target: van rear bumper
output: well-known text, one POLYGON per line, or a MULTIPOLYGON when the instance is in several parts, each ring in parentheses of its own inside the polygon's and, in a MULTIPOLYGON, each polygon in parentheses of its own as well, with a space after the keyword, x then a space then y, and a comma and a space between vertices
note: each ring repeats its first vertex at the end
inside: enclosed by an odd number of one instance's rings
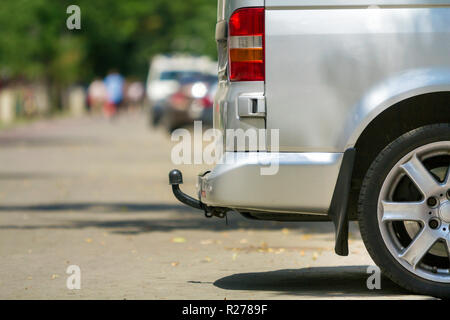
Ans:
POLYGON ((241 211, 250 210, 286 213, 298 213, 326 215, 329 209, 344 153, 283 153, 261 152, 226 152, 221 162, 215 166, 213 170, 199 175, 198 192, 200 201, 208 206, 215 207, 224 207, 241 211))

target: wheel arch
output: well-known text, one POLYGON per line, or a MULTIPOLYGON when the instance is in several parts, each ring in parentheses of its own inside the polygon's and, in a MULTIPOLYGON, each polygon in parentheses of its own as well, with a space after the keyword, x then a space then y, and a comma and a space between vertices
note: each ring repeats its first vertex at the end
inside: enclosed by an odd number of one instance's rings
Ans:
POLYGON ((379 117, 384 111, 397 107, 397 105, 422 95, 443 92, 450 92, 450 68, 434 68, 414 69, 395 74, 375 85, 365 93, 352 109, 345 123, 342 134, 339 137, 339 144, 344 150, 348 148, 354 147, 369 125, 379 117))
POLYGON ((352 184, 350 198, 350 219, 354 220, 356 217, 356 209, 360 188, 365 175, 372 162, 381 151, 390 143, 402 135, 412 130, 426 125, 440 123, 450 123, 450 87, 446 90, 435 91, 414 95, 399 101, 384 109, 371 120, 365 127, 354 144, 356 151, 356 155, 352 178, 352 184))

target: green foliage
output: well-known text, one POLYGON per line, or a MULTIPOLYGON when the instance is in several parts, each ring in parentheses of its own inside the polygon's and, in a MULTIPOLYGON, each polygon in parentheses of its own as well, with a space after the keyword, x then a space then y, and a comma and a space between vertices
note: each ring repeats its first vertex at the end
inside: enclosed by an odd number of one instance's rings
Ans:
POLYGON ((214 40, 214 26, 216 18, 216 0, 81 0, 77 1, 63 0, 14 0, 1 2, 0 11, 0 77, 25 77, 29 79, 43 79, 61 84, 68 84, 78 81, 87 81, 96 76, 103 76, 112 68, 119 69, 123 74, 143 78, 147 71, 149 59, 157 53, 184 52, 195 54, 206 54, 212 57, 216 57, 216 48, 214 40), (66 26, 67 13, 66 8, 72 4, 77 4, 81 9, 81 30, 68 30, 66 26))

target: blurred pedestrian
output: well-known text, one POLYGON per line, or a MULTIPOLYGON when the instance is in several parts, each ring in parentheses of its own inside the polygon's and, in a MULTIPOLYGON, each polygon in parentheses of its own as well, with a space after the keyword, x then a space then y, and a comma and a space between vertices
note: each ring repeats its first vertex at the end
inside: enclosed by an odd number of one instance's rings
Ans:
POLYGON ((126 93, 125 93, 127 104, 127 106, 129 110, 133 110, 141 106, 144 95, 144 86, 142 82, 138 81, 131 81, 126 88, 126 93))
POLYGON ((116 114, 121 103, 123 99, 123 93, 124 79, 117 71, 113 70, 108 74, 104 80, 107 92, 108 99, 105 105, 104 111, 107 117, 112 117, 116 114))
POLYGON ((100 78, 97 78, 89 85, 88 90, 88 102, 91 112, 96 112, 101 111, 108 99, 108 95, 106 87, 104 83, 100 78))

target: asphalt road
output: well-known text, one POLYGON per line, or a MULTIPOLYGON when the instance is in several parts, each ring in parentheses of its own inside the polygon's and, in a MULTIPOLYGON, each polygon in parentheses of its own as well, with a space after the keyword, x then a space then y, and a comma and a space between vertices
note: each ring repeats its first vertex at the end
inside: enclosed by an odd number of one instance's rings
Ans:
MULTIPOLYGON (((409 294, 386 278, 381 278, 381 290, 369 290, 366 285, 367 267, 373 264, 364 247, 356 225, 351 225, 349 257, 339 257, 333 253, 334 237, 332 223, 282 223, 250 221, 235 214, 229 215, 228 224, 219 218, 206 219, 203 214, 178 203, 171 194, 167 179, 167 172, 174 167, 170 160, 171 140, 165 132, 148 128, 145 114, 134 113, 110 122, 100 117, 48 120, 0 131, 0 299, 327 299, 405 299, 428 298, 409 294), (80 266, 81 290, 69 290, 66 284, 68 277, 67 268, 72 265, 80 266)), ((184 171, 184 190, 194 195, 196 175, 204 166, 177 166, 184 171)))

